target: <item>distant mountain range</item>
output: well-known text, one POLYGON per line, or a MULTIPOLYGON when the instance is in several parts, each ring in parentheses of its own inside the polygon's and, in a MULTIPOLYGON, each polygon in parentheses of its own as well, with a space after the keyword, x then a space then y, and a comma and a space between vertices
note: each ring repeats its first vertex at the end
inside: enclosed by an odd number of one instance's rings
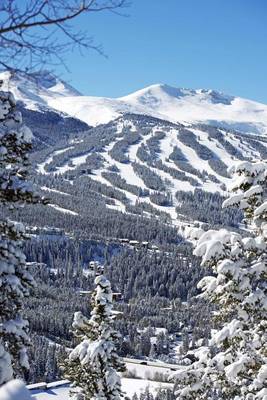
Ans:
MULTIPOLYGON (((201 209, 201 202, 218 205, 221 200, 204 194, 218 192, 218 196, 225 196, 229 178, 226 168, 238 160, 267 159, 267 106, 262 104, 210 90, 175 89, 167 85, 154 85, 118 99, 83 96, 72 87, 47 72, 32 76, 12 75, 8 72, 2 72, 0 77, 4 82, 4 87, 12 91, 17 99, 25 121, 34 132, 35 144, 32 159, 41 190, 52 199, 53 212, 70 215, 74 218, 81 218, 88 210, 86 203, 104 207, 107 213, 123 212, 132 215, 143 215, 169 219, 174 223, 179 218, 206 221, 205 208, 201 209)), ((215 217, 213 223, 219 222, 215 217)))
POLYGON ((0 79, 4 80, 17 99, 22 101, 28 109, 35 110, 53 109, 67 114, 72 117, 77 118, 92 126, 108 122, 125 113, 132 113, 152 116, 175 123, 202 123, 236 130, 247 133, 267 134, 267 105, 237 97, 224 94, 214 90, 174 88, 165 84, 156 84, 120 98, 113 98, 86 96, 81 95, 78 91, 65 82, 57 78, 45 70, 44 72, 28 76, 16 75, 5 72, 0 73, 0 79))

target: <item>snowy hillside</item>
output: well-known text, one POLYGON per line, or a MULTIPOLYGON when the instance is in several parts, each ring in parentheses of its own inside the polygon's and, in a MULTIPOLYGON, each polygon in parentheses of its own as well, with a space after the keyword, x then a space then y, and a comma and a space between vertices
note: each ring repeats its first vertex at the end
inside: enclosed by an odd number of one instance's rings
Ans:
POLYGON ((49 99, 55 98, 59 99, 68 96, 80 95, 76 90, 66 83, 60 80, 48 72, 44 71, 40 73, 31 74, 26 76, 19 73, 14 74, 10 72, 0 72, 0 81, 2 81, 1 89, 11 91, 16 99, 18 111, 22 112, 23 121, 31 130, 33 134, 33 144, 35 150, 46 147, 49 145, 53 145, 63 138, 70 137, 81 131, 85 131, 89 128, 87 124, 80 120, 48 106, 49 99))
POLYGON ((70 86, 47 72, 28 77, 2 72, 0 77, 4 82, 4 87, 9 88, 24 105, 23 112, 24 121, 33 130, 36 141, 36 148, 39 152, 32 156, 36 174, 41 177, 40 190, 53 199, 49 207, 58 213, 81 218, 84 211, 84 201, 78 194, 85 184, 89 186, 86 201, 93 205, 98 198, 97 206, 113 212, 161 217, 176 222, 178 217, 185 216, 206 221, 205 215, 196 215, 194 204, 203 203, 203 195, 207 203, 218 202, 217 198, 210 199, 205 193, 225 195, 228 182, 227 167, 239 160, 267 159, 267 106, 251 101, 209 90, 176 89, 166 85, 154 85, 118 99, 102 98, 83 96, 70 86))
MULTIPOLYGON (((69 383, 62 382, 48 384, 46 389, 44 388, 38 388, 38 384, 36 385, 28 385, 31 389, 30 392, 34 397, 35 400, 71 400, 69 383)), ((143 394, 147 388, 154 396, 159 389, 169 389, 173 386, 171 384, 145 380, 146 379, 136 379, 122 378, 122 389, 130 399, 135 393, 138 395, 143 394)))
POLYGON ((118 98, 97 97, 81 95, 77 90, 47 71, 26 76, 19 74, 12 74, 8 72, 1 72, 0 77, 4 82, 4 89, 10 89, 17 99, 23 102, 28 109, 35 110, 51 109, 59 111, 81 120, 92 126, 108 122, 125 113, 132 113, 152 116, 176 123, 204 123, 240 131, 246 133, 267 134, 267 106, 263 104, 237 97, 224 94, 214 90, 174 88, 165 84, 156 84, 137 91, 124 97, 118 98))
POLYGON ((14 74, 8 71, 0 72, 0 78, 3 82, 3 90, 11 91, 15 97, 17 101, 22 101, 27 108, 33 110, 47 109, 49 101, 54 98, 59 99, 65 96, 80 96, 79 92, 66 83, 57 78, 52 74, 47 71, 28 75, 26 76, 19 73, 14 74))
POLYGON ((267 106, 256 102, 237 97, 229 96, 212 90, 198 89, 200 90, 183 89, 179 89, 163 84, 157 84, 145 88, 127 96, 115 99, 84 96, 77 97, 49 98, 49 105, 61 111, 63 111, 84 121, 90 125, 96 125, 100 123, 105 123, 126 112, 149 115, 173 122, 189 123, 198 122, 235 129, 242 132, 263 134, 267 134, 267 106))
MULTIPOLYGON (((266 158, 267 152, 267 140, 261 136, 253 136, 200 124, 185 125, 172 123, 151 117, 132 114, 126 114, 112 122, 91 129, 90 134, 77 141, 67 142, 65 146, 45 154, 44 160, 36 165, 36 171, 46 177, 48 182, 54 177, 61 176, 64 180, 76 186, 80 180, 94 186, 94 191, 101 194, 107 208, 128 213, 138 213, 141 209, 149 215, 155 214, 168 216, 173 222, 177 220, 177 208, 181 203, 181 193, 193 193, 196 189, 213 193, 218 192, 222 195, 226 195, 226 188, 230 180, 227 174, 227 167, 239 160, 248 160, 254 158, 266 158), (108 193, 108 188, 112 188, 112 194, 108 193)), ((71 194, 62 190, 61 195, 61 201, 62 213, 78 212, 78 208, 73 208, 68 211, 66 194, 71 194)), ((42 185, 42 189, 50 193, 59 189, 55 185, 51 187, 42 185)))

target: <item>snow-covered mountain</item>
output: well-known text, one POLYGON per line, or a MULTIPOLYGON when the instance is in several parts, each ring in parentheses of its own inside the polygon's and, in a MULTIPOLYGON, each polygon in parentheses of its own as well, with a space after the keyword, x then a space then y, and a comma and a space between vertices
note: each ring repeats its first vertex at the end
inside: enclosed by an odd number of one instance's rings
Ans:
POLYGON ((80 96, 80 93, 66 83, 60 80, 46 71, 39 73, 28 75, 17 73, 5 72, 0 72, 0 81, 2 81, 1 90, 7 90, 12 92, 17 102, 18 110, 22 112, 24 122, 29 126, 33 133, 34 139, 34 147, 40 148, 55 144, 63 138, 66 138, 78 132, 88 130, 88 125, 82 121, 61 111, 55 109, 49 106, 48 102, 55 98, 58 99, 77 95, 80 96))
POLYGON ((229 182, 227 167, 239 160, 267 159, 267 106, 251 101, 209 90, 176 89, 166 85, 154 85, 118 99, 102 98, 83 96, 64 82, 47 73, 27 77, 2 73, 0 77, 24 106, 24 119, 34 132, 38 142, 36 148, 39 152, 34 155, 35 172, 41 176, 42 189, 55 197, 55 201, 50 206, 59 212, 78 217, 84 207, 79 197, 74 198, 69 186, 78 194, 86 181, 91 190, 86 195, 93 205, 96 198, 101 198, 99 204, 109 210, 121 211, 130 214, 164 215, 176 222, 178 214, 191 214, 195 211, 194 202, 198 204, 202 201, 183 197, 183 193, 219 193, 224 196, 229 182), (193 203, 191 209, 184 209, 181 204, 193 203), (67 189, 62 190, 63 182, 67 189))
MULTIPOLYGON (((167 216, 175 223, 178 215, 191 214, 190 218, 202 220, 198 215, 194 216, 189 204, 195 202, 194 198, 184 197, 183 193, 218 193, 222 196, 226 196, 226 188, 230 182, 226 167, 240 160, 267 158, 267 139, 262 136, 250 135, 202 124, 176 124, 158 118, 136 114, 125 114, 110 122, 97 126, 75 140, 68 141, 53 149, 49 153, 45 152, 41 162, 36 165, 37 172, 42 175, 47 185, 41 189, 60 198, 53 206, 63 213, 78 216, 80 211, 77 199, 71 203, 68 189, 61 191, 63 179, 65 185, 70 182, 72 191, 75 185, 75 193, 79 193, 86 183, 90 188, 90 196, 101 196, 104 205, 109 209, 132 214, 162 215, 167 216), (60 187, 56 182, 55 177, 59 177, 60 187)), ((214 198, 205 198, 209 202, 218 202, 217 194, 214 198)), ((201 210, 201 198, 197 201, 199 210, 201 210)))
POLYGON ((49 99, 49 105, 61 111, 63 111, 80 119, 91 125, 96 125, 100 123, 106 123, 122 114, 126 112, 149 115, 173 122, 190 123, 195 122, 199 122, 238 130, 242 132, 262 134, 267 134, 267 106, 250 100, 243 99, 239 97, 229 96, 213 90, 198 89, 198 90, 174 88, 164 84, 156 84, 143 89, 124 97, 115 99, 107 98, 85 96, 81 96, 58 98, 53 97, 49 99))
POLYGON ((123 97, 115 98, 84 96, 68 84, 47 71, 27 76, 5 72, 0 73, 0 77, 4 82, 4 87, 12 91, 17 99, 23 102, 26 108, 33 110, 39 110, 50 109, 65 113, 81 120, 92 126, 108 122, 125 113, 132 113, 152 116, 176 123, 190 124, 199 122, 236 130, 247 133, 262 134, 267 134, 267 105, 237 97, 224 94, 214 90, 174 88, 165 84, 156 84, 145 88, 123 97))
POLYGON ((63 97, 82 96, 79 92, 65 82, 59 79, 47 71, 26 75, 19 73, 13 73, 9 71, 0 72, 0 79, 3 83, 2 89, 11 91, 14 95, 17 101, 20 101, 24 103, 25 107, 31 110, 42 110, 50 108, 49 103, 54 99, 58 100, 63 97))

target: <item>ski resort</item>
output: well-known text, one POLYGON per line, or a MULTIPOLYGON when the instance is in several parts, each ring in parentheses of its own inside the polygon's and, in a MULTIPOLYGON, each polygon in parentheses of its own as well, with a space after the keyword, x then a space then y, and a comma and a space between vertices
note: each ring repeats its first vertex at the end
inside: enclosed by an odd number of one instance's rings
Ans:
POLYGON ((169 0, 165 1, 109 0, 1 0, 0 5, 0 368, 0 400, 267 400, 267 154, 266 5, 264 1, 169 0))

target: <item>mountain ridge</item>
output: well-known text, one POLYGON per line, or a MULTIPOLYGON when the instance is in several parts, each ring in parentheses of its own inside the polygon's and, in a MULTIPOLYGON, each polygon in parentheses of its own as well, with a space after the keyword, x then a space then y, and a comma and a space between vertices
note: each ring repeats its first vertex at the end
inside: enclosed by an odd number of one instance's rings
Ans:
POLYGON ((49 98, 57 97, 57 98, 69 96, 81 95, 81 93, 65 82, 61 80, 51 73, 47 71, 43 71, 29 74, 25 74, 17 72, 5 71, 0 71, 0 80, 2 80, 2 90, 11 91, 17 101, 21 101, 28 109, 35 110, 41 110, 44 108, 49 108, 49 98))
POLYGON ((75 140, 67 141, 49 152, 45 152, 35 166, 37 172, 49 192, 56 190, 58 194, 53 194, 58 211, 65 214, 76 213, 78 218, 79 210, 77 196, 74 204, 66 194, 76 186, 75 193, 80 193, 79 185, 89 188, 85 196, 100 196, 103 206, 109 212, 116 212, 168 219, 171 224, 180 224, 182 216, 186 216, 186 220, 198 220, 205 222, 206 217, 199 204, 195 209, 195 198, 210 203, 212 208, 214 202, 218 203, 226 194, 226 189, 230 181, 226 168, 241 160, 245 161, 267 157, 267 139, 260 136, 256 137, 206 125, 196 124, 190 125, 176 124, 153 117, 136 114, 125 114, 108 123, 91 128, 89 133, 85 133, 75 140))
POLYGON ((176 123, 198 123, 200 122, 215 126, 220 126, 231 129, 232 128, 242 132, 267 135, 267 105, 244 99, 234 96, 227 95, 215 90, 203 89, 187 89, 177 88, 164 84, 156 84, 127 95, 116 99, 104 97, 80 96, 70 97, 62 97, 59 102, 57 99, 51 99, 50 106, 73 116, 77 117, 90 125, 96 126, 101 123, 106 123, 124 113, 130 112, 133 113, 153 116, 176 123))
POLYGON ((139 114, 152 116, 175 123, 179 122, 185 124, 199 123, 237 130, 244 133, 267 135, 267 105, 236 96, 228 95, 216 90, 208 89, 199 89, 177 88, 164 83, 151 85, 124 96, 116 98, 88 96, 83 95, 70 85, 47 71, 36 73, 29 76, 17 74, 12 75, 8 72, 0 72, 0 78, 5 82, 4 89, 12 90, 17 100, 22 101, 26 108, 34 110, 51 110, 62 113, 81 120, 91 126, 107 123, 125 113, 139 114))
MULTIPOLYGON (((80 219, 85 210, 82 201, 95 205, 96 197, 99 205, 109 213, 120 212, 127 214, 154 216, 176 223, 178 215, 195 215, 195 220, 199 219, 194 209, 186 209, 188 202, 194 204, 194 196, 203 197, 209 202, 213 202, 209 196, 225 196, 229 178, 226 168, 239 160, 267 159, 267 137, 253 133, 257 127, 255 120, 262 105, 210 90, 177 89, 164 84, 156 84, 119 99, 98 98, 82 96, 62 81, 50 75, 27 79, 12 77, 11 82, 20 95, 19 103, 25 102, 27 107, 22 110, 24 120, 30 127, 39 141, 31 156, 35 173, 40 179, 42 191, 49 191, 49 195, 54 197, 52 207, 56 212, 80 219), (212 127, 208 118, 221 114, 227 117, 227 110, 233 124, 246 124, 241 132, 229 127, 225 127, 227 120, 215 119, 212 127), (186 110, 188 115, 193 112, 191 119, 174 118, 179 109, 186 110), (53 102, 58 102, 61 110, 52 107, 53 102), (85 120, 93 122, 90 127, 81 120, 85 120), (233 117, 238 116, 238 110, 244 120, 233 117), (67 111, 63 104, 70 106, 67 111), (85 119, 79 113, 84 113, 85 119), (239 111, 235 104, 239 104, 239 111), (86 194, 83 187, 87 187, 86 194), (104 116, 104 122, 100 123, 104 116)), ((267 119, 263 119, 263 131, 267 126, 267 119)), ((205 219, 203 212, 200 218, 205 219)))

